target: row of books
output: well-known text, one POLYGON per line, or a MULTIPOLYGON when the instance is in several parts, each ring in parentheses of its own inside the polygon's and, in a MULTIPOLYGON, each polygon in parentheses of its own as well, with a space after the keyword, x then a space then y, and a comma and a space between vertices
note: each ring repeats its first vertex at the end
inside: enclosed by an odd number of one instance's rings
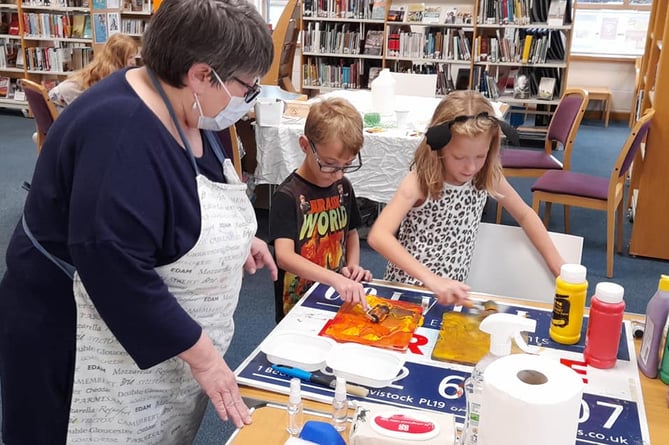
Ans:
POLYGON ((93 50, 89 47, 65 47, 61 48, 45 47, 29 47, 25 49, 25 62, 20 52, 17 61, 17 67, 23 67, 24 63, 27 70, 59 73, 78 70, 82 68, 93 60, 93 50))
POLYGON ((121 32, 128 34, 143 34, 147 27, 148 20, 142 19, 127 19, 123 18, 121 21, 121 32))
POLYGON ((90 17, 86 14, 61 14, 39 13, 23 13, 24 32, 27 36, 36 37, 59 38, 92 38, 90 23, 90 17))
MULTIPOLYGON (((309 23, 303 33, 303 52, 309 53, 359 54, 361 37, 359 28, 348 23, 326 23, 322 26, 317 23, 309 23)), ((380 31, 382 36, 383 31, 380 31)))
POLYGON ((439 31, 423 33, 419 32, 407 32, 393 33, 388 36, 387 49, 387 55, 390 57, 406 57, 422 59, 462 60, 466 61, 471 59, 471 46, 470 39, 462 29, 456 30, 452 29, 448 29, 443 32, 439 31))
POLYGON ((23 0, 22 2, 23 6, 35 6, 46 7, 50 6, 55 8, 62 7, 89 7, 89 0, 23 0))
POLYGON ((341 88, 345 89, 349 88, 354 89, 360 88, 360 65, 358 62, 348 63, 342 60, 339 64, 333 63, 331 59, 324 59, 317 57, 309 57, 303 67, 303 86, 309 87, 341 88))
POLYGON ((437 5, 426 5, 423 3, 413 3, 405 6, 391 6, 388 11, 386 19, 390 22, 419 23, 430 24, 472 24, 473 7, 464 5, 444 7, 437 5))
POLYGON ((519 24, 542 23, 546 23, 551 26, 558 26, 571 23, 571 12, 572 6, 570 0, 481 0, 478 19, 479 23, 493 24, 512 23, 519 24))
POLYGON ((474 47, 474 58, 475 62, 484 61, 494 63, 503 62, 543 64, 549 59, 558 60, 563 60, 564 54, 554 50, 549 58, 549 53, 553 40, 552 33, 541 30, 520 30, 516 28, 505 28, 502 34, 497 29, 494 37, 477 36, 474 47))
POLYGON ((352 18, 385 20, 385 0, 304 0, 303 5, 303 17, 334 18, 352 18))

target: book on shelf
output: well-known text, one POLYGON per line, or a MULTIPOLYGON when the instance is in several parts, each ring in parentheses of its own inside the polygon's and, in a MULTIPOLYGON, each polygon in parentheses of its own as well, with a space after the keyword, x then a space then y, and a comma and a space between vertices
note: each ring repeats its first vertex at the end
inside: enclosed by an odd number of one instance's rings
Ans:
POLYGON ((380 67, 370 67, 369 70, 368 79, 368 83, 367 88, 371 88, 372 81, 376 79, 380 73, 382 68, 380 67))
POLYGON ((388 10, 387 17, 387 21, 390 22, 403 22, 404 20, 405 10, 403 6, 391 6, 388 10))
POLYGON ((368 30, 366 34, 364 50, 364 54, 369 55, 374 55, 379 56, 382 54, 383 38, 383 30, 368 30))
POLYGON ((384 20, 386 15, 386 0, 374 0, 372 4, 372 8, 371 17, 372 20, 384 20))
POLYGON ((433 24, 437 24, 441 23, 441 6, 426 6, 423 12, 422 23, 433 24))
POLYGON ((530 80, 527 75, 518 73, 515 78, 514 81, 513 97, 517 99, 528 99, 530 96, 530 80))
POLYGON ((553 100, 554 91, 556 83, 556 79, 552 77, 541 77, 538 88, 537 98, 545 100, 553 100))
POLYGON ((87 16, 85 15, 77 14, 72 17, 72 21, 71 36, 73 38, 81 38, 84 36, 84 32, 85 24, 87 16))
POLYGON ((425 8, 425 3, 414 3, 407 6, 407 17, 406 21, 409 22, 418 23, 422 22, 422 20, 425 8))
POLYGON ((83 31, 82 38, 92 38, 92 32, 90 16, 86 15, 84 17, 84 26, 83 31))
POLYGON ((11 89, 10 87, 11 83, 11 79, 8 77, 2 76, 4 77, 0 77, 0 98, 7 98, 11 89))
POLYGON ((93 15, 95 23, 95 43, 105 43, 107 40, 107 15, 103 13, 95 13, 93 15))
POLYGON ((565 22, 565 17, 567 4, 567 0, 551 0, 550 5, 548 11, 547 24, 550 26, 562 26, 565 22))

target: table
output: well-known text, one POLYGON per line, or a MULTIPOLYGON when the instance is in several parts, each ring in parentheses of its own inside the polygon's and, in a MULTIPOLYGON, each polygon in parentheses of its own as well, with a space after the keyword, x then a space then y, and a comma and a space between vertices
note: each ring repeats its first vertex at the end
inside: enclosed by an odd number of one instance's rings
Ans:
MULTIPOLYGON (((644 445, 648 443, 659 444, 669 436, 669 422, 666 422, 667 413, 666 398, 666 386, 657 379, 649 379, 640 374, 638 385, 630 379, 620 391, 630 391, 633 397, 639 399, 638 388, 642 390, 644 403, 639 408, 641 419, 644 411, 649 433, 641 434, 645 437, 650 437, 652 442, 640 441, 634 442, 621 437, 622 440, 603 440, 598 437, 594 437, 590 440, 581 439, 575 443, 582 444, 595 444, 636 443, 644 445)), ((285 424, 285 412, 280 409, 271 410, 263 408, 254 415, 254 424, 239 431, 228 443, 233 444, 260 443, 267 445, 284 443, 289 435, 279 427, 285 424)), ((269 400, 282 404, 286 403, 287 399, 286 395, 262 389, 246 386, 242 383, 241 388, 242 396, 265 400, 269 400)), ((519 305, 529 309, 537 308, 545 312, 550 311, 551 307, 547 304, 514 299, 493 297, 501 305, 519 305)), ((327 417, 331 407, 326 402, 327 397, 320 401, 305 400, 305 407, 322 412, 327 417)), ((600 372, 607 372, 588 368, 588 373, 592 381, 600 372)), ((472 298, 486 300, 492 296, 485 294, 474 294, 472 298)), ((628 314, 625 319, 643 320, 643 316, 628 314)), ((313 414, 313 416, 305 416, 305 420, 310 418, 323 421, 327 418, 313 414)), ((593 406, 589 409, 594 413, 593 395, 588 394, 588 404, 593 406)), ((306 327, 311 326, 315 321, 302 316, 306 327)), ((633 347, 638 352, 640 345, 640 340, 635 340, 633 347)), ((608 409, 601 420, 605 420, 611 414, 612 410, 608 409)), ((636 423, 636 426, 645 431, 645 424, 636 423)), ((635 372, 636 368, 634 357, 631 357, 635 372)), ((592 435, 602 434, 593 430, 592 435)), ((235 371, 240 374, 242 366, 235 371)), ((541 323, 538 321, 537 332, 541 323)), ((426 315, 426 323, 430 321, 426 315)), ((630 322, 626 322, 627 330, 630 322)), ((619 391, 615 388, 610 391, 619 391)), ((615 428, 609 431, 616 432, 615 428)), ((586 422, 585 427, 590 425, 586 422)), ((374 283, 385 283, 380 281, 374 283)))
MULTIPOLYGON (((441 98, 410 96, 396 96, 397 109, 409 109, 409 129, 395 129, 395 115, 382 116, 383 131, 372 133, 364 131, 364 141, 361 153, 363 166, 360 170, 346 175, 351 182, 357 197, 364 197, 377 202, 387 203, 397 189, 401 181, 408 172, 415 150, 423 138, 423 132, 431 119, 433 113, 441 98)), ((256 149, 256 158, 255 181, 259 184, 279 184, 302 163, 304 155, 298 144, 298 139, 303 133, 305 120, 285 117, 279 126, 263 126, 255 125, 256 149)), ((341 97, 350 101, 362 114, 371 111, 371 91, 338 90, 327 94, 321 97, 341 97)), ((506 109, 505 104, 493 102, 500 118, 506 109)))

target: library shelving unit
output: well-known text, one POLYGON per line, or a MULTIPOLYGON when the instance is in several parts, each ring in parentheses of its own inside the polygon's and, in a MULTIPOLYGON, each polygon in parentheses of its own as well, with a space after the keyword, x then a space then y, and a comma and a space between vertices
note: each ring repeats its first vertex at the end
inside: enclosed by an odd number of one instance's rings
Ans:
POLYGON ((665 197, 669 186, 669 176, 666 171, 669 164, 669 129, 666 123, 669 118, 669 104, 666 100, 669 94, 669 52, 663 49, 663 42, 669 42, 669 31, 668 0, 653 0, 644 55, 642 61, 639 82, 640 95, 637 107, 641 112, 652 107, 655 111, 647 139, 645 153, 639 169, 636 165, 634 175, 638 175, 638 190, 629 254, 669 260, 669 230, 667 230, 667 215, 669 215, 669 200, 665 197))
POLYGON ((0 15, 2 26, 0 30, 0 107, 20 109, 27 113, 28 105, 16 83, 19 78, 26 78, 43 84, 49 89, 64 79, 72 72, 83 67, 92 59, 94 51, 103 44, 112 33, 125 31, 125 26, 135 31, 127 33, 140 37, 152 12, 152 0, 121 0, 113 2, 105 0, 0 0, 0 15))
POLYGON ((571 1, 552 0, 562 7, 549 11, 550 0, 508 0, 429 0, 424 3, 383 0, 348 0, 303 0, 301 27, 303 33, 302 90, 319 90, 329 88, 368 88, 369 80, 379 68, 389 68, 393 71, 438 74, 436 96, 446 94, 453 89, 476 89, 496 100, 533 109, 535 113, 549 115, 558 102, 567 84, 569 50, 571 42, 573 11, 571 1), (529 87, 521 96, 506 88, 517 75, 524 75, 529 87), (554 78, 554 88, 548 98, 537 98, 541 78, 554 78))

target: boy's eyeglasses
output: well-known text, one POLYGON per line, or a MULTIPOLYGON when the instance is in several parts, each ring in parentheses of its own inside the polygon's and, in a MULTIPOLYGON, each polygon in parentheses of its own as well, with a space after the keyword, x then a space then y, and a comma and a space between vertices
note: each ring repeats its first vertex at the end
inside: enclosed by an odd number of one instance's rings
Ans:
POLYGON ((232 79, 247 88, 244 98, 245 102, 248 103, 252 102, 260 93, 262 88, 259 84, 258 78, 253 85, 248 84, 240 79, 232 75, 232 79))
POLYGON ((322 163, 317 153, 315 146, 312 141, 309 140, 310 146, 315 158, 321 172, 326 173, 334 173, 340 171, 344 173, 349 173, 357 171, 362 167, 361 155, 359 151, 357 155, 358 163, 357 165, 337 166, 322 163))

